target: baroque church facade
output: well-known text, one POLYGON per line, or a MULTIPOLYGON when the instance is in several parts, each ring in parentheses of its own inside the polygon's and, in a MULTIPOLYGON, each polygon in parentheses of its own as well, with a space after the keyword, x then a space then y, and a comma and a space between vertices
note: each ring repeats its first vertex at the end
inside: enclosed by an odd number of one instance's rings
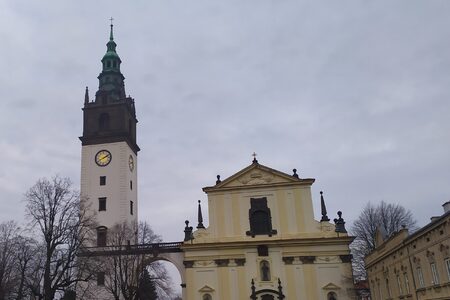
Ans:
MULTIPOLYGON (((183 300, 243 299, 264 300, 280 299, 319 300, 355 299, 349 245, 354 239, 348 235, 340 212, 333 222, 328 218, 322 192, 320 198, 322 216, 320 220, 314 220, 313 203, 311 187, 315 180, 311 178, 300 178, 295 169, 291 175, 260 164, 255 158, 251 164, 223 181, 218 177, 215 185, 203 188, 208 198, 209 225, 204 227, 200 202, 198 206, 198 223, 195 229, 186 221, 184 241, 180 242, 176 252, 155 257, 173 262, 181 274, 183 300)), ((101 249, 107 247, 108 232, 115 224, 123 222, 134 222, 138 221, 137 172, 137 156, 139 148, 136 142, 136 127, 137 121, 134 100, 125 94, 124 77, 120 70, 121 61, 117 53, 111 24, 110 40, 107 44, 107 51, 102 60, 102 71, 98 77, 99 87, 94 100, 90 101, 87 88, 83 111, 83 123, 81 173, 81 195, 88 200, 92 213, 97 216, 98 224, 91 247, 101 249)), ((131 237, 128 243, 131 248, 135 242, 131 237)))

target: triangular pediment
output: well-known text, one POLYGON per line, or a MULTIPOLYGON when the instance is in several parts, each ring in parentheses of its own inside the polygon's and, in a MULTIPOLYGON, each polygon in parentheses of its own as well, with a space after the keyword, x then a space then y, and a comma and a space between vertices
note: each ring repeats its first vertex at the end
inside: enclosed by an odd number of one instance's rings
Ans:
POLYGON ((206 192, 214 190, 227 189, 251 187, 270 185, 300 184, 312 184, 315 179, 301 179, 294 175, 290 175, 257 163, 254 163, 222 181, 218 182, 215 187, 207 187, 203 189, 206 192))
POLYGON ((209 293, 214 292, 214 289, 207 285, 203 286, 200 290, 199 288, 199 292, 204 293, 209 293))
POLYGON ((322 288, 322 289, 327 290, 336 290, 341 289, 341 288, 333 283, 329 283, 322 288))

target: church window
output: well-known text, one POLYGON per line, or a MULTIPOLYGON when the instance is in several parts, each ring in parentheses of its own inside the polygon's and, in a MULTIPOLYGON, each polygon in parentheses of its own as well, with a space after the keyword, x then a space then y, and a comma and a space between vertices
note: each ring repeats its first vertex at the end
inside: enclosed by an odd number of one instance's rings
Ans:
POLYGON ((130 201, 130 214, 133 215, 133 201, 130 201))
POLYGON ((106 246, 107 234, 107 228, 103 226, 97 228, 97 245, 98 247, 102 247, 106 246))
POLYGON ((271 219, 271 215, 270 210, 267 205, 267 197, 261 198, 251 198, 250 201, 251 207, 249 211, 250 231, 247 231, 246 235, 250 235, 253 237, 256 235, 264 235, 266 234, 270 236, 277 233, 276 230, 272 229, 271 219))
POLYGON ((106 211, 106 199, 108 198, 104 197, 102 197, 98 199, 99 201, 99 211, 106 211))
POLYGON ((106 176, 100 176, 100 185, 102 186, 106 185, 106 176))
POLYGON ((105 282, 105 273, 103 272, 98 272, 97 275, 97 285, 100 286, 104 286, 105 282))
POLYGON ((116 68, 117 64, 117 62, 115 61, 113 61, 113 67, 116 68))
POLYGON ((133 188, 133 183, 131 179, 130 181, 130 190, 134 189, 133 188))
POLYGON ((270 266, 268 261, 264 260, 260 262, 260 267, 261 281, 270 281, 271 277, 270 272, 270 266))
POLYGON ((204 294, 202 298, 202 300, 212 300, 212 296, 209 294, 204 294))
POLYGON ((329 292, 327 295, 327 300, 337 300, 337 296, 335 292, 329 292))
POLYGON ((110 118, 108 113, 102 113, 99 118, 99 129, 104 130, 109 129, 110 118))
POLYGON ((110 68, 111 66, 111 61, 108 60, 107 63, 107 68, 110 68))

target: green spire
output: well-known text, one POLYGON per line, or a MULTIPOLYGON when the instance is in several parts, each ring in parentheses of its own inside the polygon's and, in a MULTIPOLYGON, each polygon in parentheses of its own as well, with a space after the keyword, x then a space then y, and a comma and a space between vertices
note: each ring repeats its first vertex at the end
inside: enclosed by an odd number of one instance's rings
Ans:
POLYGON ((124 77, 120 70, 121 60, 119 56, 116 51, 116 47, 117 45, 114 40, 112 19, 111 17, 110 31, 110 35, 109 40, 106 45, 107 46, 107 50, 102 59, 102 71, 98 77, 99 81, 99 90, 104 91, 108 91, 109 95, 108 97, 112 99, 118 99, 125 98, 124 81, 123 83, 124 77))
POLYGON ((113 22, 112 24, 113 18, 109 19, 111 20, 110 28, 111 26, 110 33, 110 41, 111 41, 115 40, 113 38, 113 22))

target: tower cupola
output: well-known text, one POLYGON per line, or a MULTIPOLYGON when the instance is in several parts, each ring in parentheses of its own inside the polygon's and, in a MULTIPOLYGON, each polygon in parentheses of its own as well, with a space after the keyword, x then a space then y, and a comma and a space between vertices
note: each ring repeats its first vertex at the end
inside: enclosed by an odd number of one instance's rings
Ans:
POLYGON ((124 77, 120 70, 121 60, 119 56, 116 51, 117 45, 114 40, 113 29, 113 23, 110 26, 110 36, 109 40, 106 45, 107 46, 107 50, 102 59, 102 72, 98 75, 99 83, 99 89, 96 95, 96 101, 109 102, 113 102, 125 98, 124 77))

